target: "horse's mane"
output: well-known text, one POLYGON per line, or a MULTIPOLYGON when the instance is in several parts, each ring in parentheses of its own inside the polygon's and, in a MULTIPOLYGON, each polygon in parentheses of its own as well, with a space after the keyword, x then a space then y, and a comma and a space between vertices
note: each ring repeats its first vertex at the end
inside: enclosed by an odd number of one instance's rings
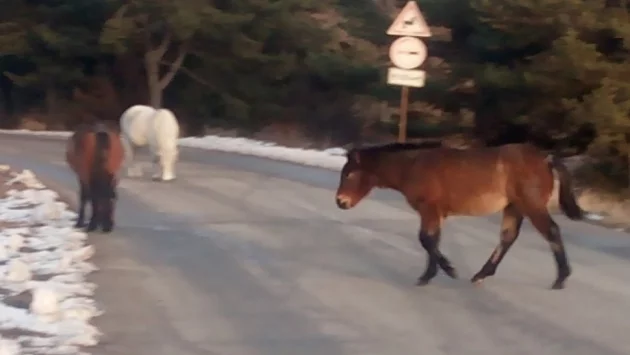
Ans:
POLYGON ((438 141, 433 141, 429 142, 412 142, 398 143, 400 142, 391 143, 379 144, 354 148, 349 150, 364 153, 391 153, 422 149, 443 147, 442 143, 438 141))

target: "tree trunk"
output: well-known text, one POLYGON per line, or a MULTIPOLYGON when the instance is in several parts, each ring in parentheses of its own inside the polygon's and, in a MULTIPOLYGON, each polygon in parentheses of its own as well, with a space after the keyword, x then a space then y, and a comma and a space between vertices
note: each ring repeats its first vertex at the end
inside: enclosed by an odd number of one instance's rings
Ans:
POLYGON ((158 63, 150 52, 145 55, 145 69, 147 77, 147 81, 149 94, 149 105, 156 109, 161 108, 162 104, 162 89, 160 84, 159 71, 159 61, 158 63))
POLYGON ((150 105, 156 109, 161 108, 163 99, 163 91, 173 79, 181 67, 188 53, 188 42, 181 43, 177 51, 177 55, 173 62, 169 64, 164 63, 163 58, 171 46, 172 42, 172 34, 168 31, 162 39, 160 44, 155 49, 152 45, 150 32, 147 30, 145 33, 145 42, 147 50, 144 57, 145 61, 145 69, 146 71, 150 105), (161 78, 160 69, 164 64, 169 68, 161 78))
POLYGON ((3 74, 0 78, 0 87, 2 91, 3 102, 3 106, 4 114, 0 123, 0 127, 5 128, 15 128, 20 124, 15 113, 15 107, 13 95, 13 85, 11 81, 3 74))

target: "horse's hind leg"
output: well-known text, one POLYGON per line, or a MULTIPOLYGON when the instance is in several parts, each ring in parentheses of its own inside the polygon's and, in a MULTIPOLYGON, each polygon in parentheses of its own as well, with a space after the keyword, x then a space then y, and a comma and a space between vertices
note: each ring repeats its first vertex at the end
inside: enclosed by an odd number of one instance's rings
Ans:
POLYGON ((101 215, 101 207, 99 202, 100 198, 98 191, 92 191, 90 195, 91 204, 92 208, 92 213, 89 224, 86 229, 86 232, 90 232, 96 230, 100 221, 101 215))
POLYGON ((102 213, 102 232, 108 233, 112 231, 114 227, 114 216, 115 210, 116 192, 114 182, 112 182, 106 196, 103 196, 103 200, 102 204, 103 208, 102 213))
POLYGON ((177 151, 167 151, 169 152, 164 152, 161 156, 160 162, 162 170, 162 181, 170 181, 175 179, 175 163, 177 155, 177 151))
POLYGON ((545 238, 549 242, 557 267, 557 278, 553 284, 551 289, 560 289, 564 288, 565 281, 571 275, 571 270, 559 227, 551 217, 545 208, 540 208, 529 211, 527 215, 534 226, 545 238))
POLYGON ((500 242, 495 248, 491 255, 479 272, 476 273, 470 281, 474 283, 481 283, 486 277, 494 275, 499 264, 502 260, 519 235, 523 219, 523 215, 517 208, 512 205, 508 205, 504 210, 501 228, 500 242))
POLYGON ((155 154, 156 159, 153 163, 156 165, 154 179, 164 181, 170 181, 175 179, 175 171, 174 173, 175 163, 178 155, 177 148, 169 147, 161 147, 159 153, 155 154))
POLYGON ((89 197, 88 189, 85 183, 79 182, 80 186, 79 197, 79 207, 77 220, 74 228, 80 228, 84 226, 85 220, 85 207, 88 201, 89 197))
POLYGON ((121 134, 120 137, 125 155, 124 162, 124 166, 128 177, 136 177, 142 175, 136 170, 138 170, 134 163, 135 148, 128 138, 125 134, 121 134))
POLYGON ((104 207, 102 213, 102 230, 104 233, 108 233, 112 231, 114 227, 114 222, 113 218, 114 212, 114 199, 108 199, 102 203, 104 207))
POLYGON ((161 159, 159 155, 154 153, 152 153, 152 171, 153 169, 152 179, 157 181, 162 179, 162 170, 161 159))

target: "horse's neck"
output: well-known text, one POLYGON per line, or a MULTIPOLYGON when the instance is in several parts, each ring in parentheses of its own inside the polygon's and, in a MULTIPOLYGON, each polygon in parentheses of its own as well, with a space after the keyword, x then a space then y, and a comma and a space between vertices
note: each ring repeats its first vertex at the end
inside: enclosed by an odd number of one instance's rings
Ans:
POLYGON ((388 188, 398 190, 402 187, 403 179, 405 172, 413 162, 413 158, 406 154, 391 153, 382 155, 376 158, 373 163, 372 169, 374 176, 376 176, 378 180, 377 185, 382 188, 388 188))

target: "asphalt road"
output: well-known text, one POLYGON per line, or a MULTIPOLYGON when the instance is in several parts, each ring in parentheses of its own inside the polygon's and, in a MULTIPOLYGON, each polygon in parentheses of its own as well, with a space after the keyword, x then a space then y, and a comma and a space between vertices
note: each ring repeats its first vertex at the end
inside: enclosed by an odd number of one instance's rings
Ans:
MULTIPOLYGON (((97 299, 107 312, 96 321, 106 336, 94 353, 112 355, 187 355, 191 354, 258 355, 410 354, 557 355, 630 354, 630 238, 625 234, 558 216, 574 272, 563 291, 548 290, 555 277, 555 266, 547 244, 525 221, 523 233, 494 276, 477 288, 467 281, 482 266, 498 240, 497 215, 486 218, 458 217, 447 220, 442 249, 458 269, 461 280, 451 280, 441 272, 431 285, 421 288, 413 286, 425 265, 425 254, 415 239, 419 221, 395 193, 378 192, 351 211, 340 211, 333 202, 338 173, 251 157, 184 148, 178 168, 179 179, 172 183, 157 183, 144 179, 123 179, 117 213, 118 229, 111 235, 94 234, 92 240, 98 250, 94 260, 101 269, 92 279, 99 284, 97 299)), ((60 140, 0 135, 0 162, 31 169, 62 194, 74 198, 77 184, 63 162, 63 145, 60 140)))

